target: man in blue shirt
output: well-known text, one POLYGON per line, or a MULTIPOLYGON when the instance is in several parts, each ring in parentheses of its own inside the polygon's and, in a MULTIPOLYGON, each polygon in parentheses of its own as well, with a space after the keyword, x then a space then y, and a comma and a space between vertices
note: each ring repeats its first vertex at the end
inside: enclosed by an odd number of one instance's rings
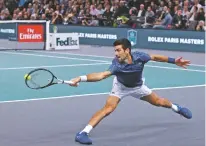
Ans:
POLYGON ((163 19, 159 24, 159 22, 155 22, 157 23, 152 27, 154 28, 163 29, 167 29, 169 25, 173 24, 172 23, 172 19, 173 19, 169 11, 169 8, 166 6, 164 6, 164 13, 165 17, 163 19))
POLYGON ((163 107, 172 109, 175 112, 183 116, 188 119, 192 119, 192 114, 190 110, 186 108, 180 106, 171 102, 167 99, 159 97, 159 96, 145 85, 144 84, 144 80, 142 76, 143 71, 145 63, 151 60, 155 61, 172 63, 184 68, 191 62, 178 57, 177 59, 165 56, 159 55, 151 55, 141 52, 135 51, 137 52, 131 52, 131 44, 129 40, 124 38, 115 41, 113 45, 114 45, 115 49, 115 56, 116 56, 113 60, 111 65, 108 70, 103 72, 97 73, 93 73, 72 79, 73 83, 71 86, 77 86, 79 82, 93 82, 102 80, 111 76, 111 75, 115 75, 111 92, 108 98, 104 107, 94 114, 86 127, 80 132, 76 136, 74 140, 82 144, 92 144, 92 140, 90 139, 88 135, 93 128, 104 118, 114 111, 120 101, 125 97, 130 96, 146 101, 155 106, 163 107))

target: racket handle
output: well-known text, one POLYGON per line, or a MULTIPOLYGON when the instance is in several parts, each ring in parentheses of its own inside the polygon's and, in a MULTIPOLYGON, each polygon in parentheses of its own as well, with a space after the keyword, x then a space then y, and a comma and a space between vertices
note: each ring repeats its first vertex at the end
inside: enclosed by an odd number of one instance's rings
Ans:
MULTIPOLYGON (((63 83, 68 84, 75 84, 71 81, 63 81, 63 83)), ((79 83, 76 84, 79 85, 79 83)))

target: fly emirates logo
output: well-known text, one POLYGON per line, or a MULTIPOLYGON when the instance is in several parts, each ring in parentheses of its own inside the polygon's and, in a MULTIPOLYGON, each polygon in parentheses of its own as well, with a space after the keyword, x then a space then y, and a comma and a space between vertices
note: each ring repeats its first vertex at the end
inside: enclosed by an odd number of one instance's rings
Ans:
POLYGON ((43 42, 44 40, 43 34, 44 30, 43 32, 44 28, 43 25, 19 25, 18 28, 18 38, 19 42, 43 42))

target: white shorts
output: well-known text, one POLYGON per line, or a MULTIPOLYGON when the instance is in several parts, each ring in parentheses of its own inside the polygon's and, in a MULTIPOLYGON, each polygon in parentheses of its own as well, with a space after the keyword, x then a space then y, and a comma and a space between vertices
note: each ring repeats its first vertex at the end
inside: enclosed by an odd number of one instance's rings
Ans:
POLYGON ((143 84, 142 86, 138 86, 133 88, 129 88, 123 85, 122 83, 118 82, 117 78, 115 77, 113 81, 113 85, 112 89, 110 93, 110 95, 120 97, 118 98, 122 99, 127 96, 131 96, 139 99, 145 96, 147 96, 151 94, 152 92, 151 88, 150 90, 145 84, 144 86, 144 81, 143 79, 143 84))

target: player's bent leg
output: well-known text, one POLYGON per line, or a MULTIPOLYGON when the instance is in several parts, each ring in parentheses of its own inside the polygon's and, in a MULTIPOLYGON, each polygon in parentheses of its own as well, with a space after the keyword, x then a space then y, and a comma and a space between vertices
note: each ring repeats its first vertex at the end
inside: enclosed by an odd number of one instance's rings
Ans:
POLYGON ((146 101, 155 106, 165 107, 166 108, 170 108, 175 112, 183 116, 188 119, 191 119, 192 118, 192 114, 190 110, 184 107, 182 107, 176 104, 174 104, 170 101, 168 99, 159 97, 155 92, 152 92, 152 93, 146 96, 140 98, 141 100, 146 101))
POLYGON ((149 95, 145 96, 139 99, 146 101, 155 106, 159 106, 167 108, 172 108, 172 103, 167 99, 159 97, 155 92, 153 92, 149 95))
POLYGON ((120 101, 120 98, 115 96, 112 96, 110 95, 107 100, 106 103, 103 108, 98 111, 93 115, 88 124, 81 132, 77 133, 76 138, 75 136, 75 141, 76 141, 82 144, 92 144, 92 140, 90 139, 88 135, 93 128, 96 127, 99 122, 115 110, 117 106, 120 101))
POLYGON ((117 106, 120 101, 120 98, 115 96, 109 96, 104 107, 94 114, 90 121, 89 120, 89 125, 92 125, 90 126, 95 127, 103 118, 107 116, 115 110, 117 106))

